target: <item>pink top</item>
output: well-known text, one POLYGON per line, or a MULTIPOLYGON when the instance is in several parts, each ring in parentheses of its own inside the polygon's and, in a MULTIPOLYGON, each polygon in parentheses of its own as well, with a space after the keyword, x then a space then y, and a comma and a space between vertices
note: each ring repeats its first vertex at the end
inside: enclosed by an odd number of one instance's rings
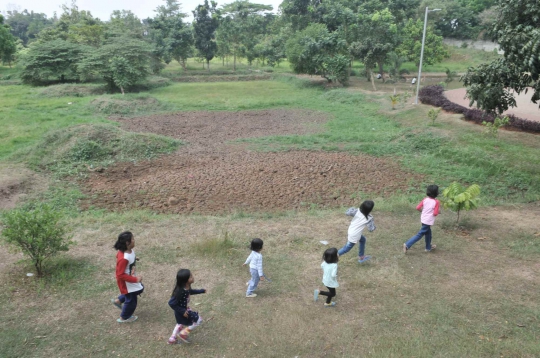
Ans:
POLYGON ((439 213, 440 204, 439 200, 428 197, 425 197, 419 204, 416 208, 417 210, 422 211, 421 218, 421 223, 426 225, 430 225, 430 226, 434 224, 435 218, 439 213))

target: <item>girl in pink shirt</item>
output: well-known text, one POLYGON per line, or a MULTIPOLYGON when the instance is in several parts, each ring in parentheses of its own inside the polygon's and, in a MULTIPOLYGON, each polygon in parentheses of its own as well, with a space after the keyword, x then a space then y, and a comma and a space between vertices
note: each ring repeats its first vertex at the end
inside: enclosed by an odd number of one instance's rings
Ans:
POLYGON ((439 200, 435 199, 438 195, 438 185, 429 185, 427 188, 427 197, 422 200, 416 208, 418 210, 422 212, 421 217, 421 222, 422 226, 419 232, 414 236, 410 238, 407 242, 403 244, 403 250, 405 254, 417 241, 419 241, 424 235, 426 244, 425 251, 429 252, 435 249, 437 245, 431 245, 432 236, 431 227, 434 223, 435 217, 439 214, 440 204, 439 200))

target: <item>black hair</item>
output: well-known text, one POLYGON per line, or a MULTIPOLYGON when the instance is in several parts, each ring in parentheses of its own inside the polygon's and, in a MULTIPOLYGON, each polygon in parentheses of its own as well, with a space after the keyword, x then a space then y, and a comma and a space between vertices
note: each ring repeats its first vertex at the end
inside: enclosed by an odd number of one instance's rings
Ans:
POLYGON ((374 202, 371 200, 367 200, 363 202, 362 203, 359 209, 362 214, 367 218, 371 211, 373 210, 374 206, 374 202))
POLYGON ((439 192, 439 187, 436 185, 430 185, 427 187, 426 194, 427 196, 434 199, 435 198, 438 196, 439 192))
POLYGON ((262 240, 259 238, 255 238, 251 240, 250 248, 253 252, 254 251, 258 252, 259 251, 263 248, 263 240, 262 240))
POLYGON ((113 248, 122 252, 124 252, 128 250, 127 246, 129 242, 130 244, 133 238, 133 234, 128 231, 127 231, 120 233, 117 240, 113 247, 113 248))
POLYGON ((323 255, 323 260, 327 263, 331 264, 332 263, 337 263, 339 259, 338 256, 338 250, 335 248, 330 248, 326 250, 325 251, 323 255))
POLYGON ((191 273, 189 269, 181 269, 177 272, 176 279, 176 283, 172 293, 172 297, 173 296, 177 297, 180 292, 185 289, 187 283, 191 276, 191 273))

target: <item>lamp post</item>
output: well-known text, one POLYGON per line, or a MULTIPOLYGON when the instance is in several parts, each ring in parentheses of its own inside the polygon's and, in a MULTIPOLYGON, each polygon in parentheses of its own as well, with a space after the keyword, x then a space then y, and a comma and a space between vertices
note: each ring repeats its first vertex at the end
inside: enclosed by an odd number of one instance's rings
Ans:
POLYGON ((420 88, 421 75, 423 58, 425 42, 427 23, 428 16, 428 12, 442 11, 441 10, 443 9, 434 9, 430 10, 426 6, 425 15, 422 43, 421 50, 421 55, 420 59, 418 76, 417 80, 417 84, 416 95, 415 104, 418 104, 419 86, 420 88))

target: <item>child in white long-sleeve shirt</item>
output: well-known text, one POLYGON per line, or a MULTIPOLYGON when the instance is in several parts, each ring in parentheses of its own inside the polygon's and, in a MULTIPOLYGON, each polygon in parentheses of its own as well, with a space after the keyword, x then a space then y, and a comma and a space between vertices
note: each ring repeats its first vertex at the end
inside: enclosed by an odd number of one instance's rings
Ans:
POLYGON ((263 266, 262 261, 263 261, 261 252, 263 248, 263 242, 260 238, 256 238, 251 241, 250 249, 253 250, 243 265, 244 266, 249 264, 250 269, 251 279, 248 283, 248 287, 246 293, 246 298, 253 298, 257 296, 253 291, 257 288, 259 281, 264 279, 263 266))

